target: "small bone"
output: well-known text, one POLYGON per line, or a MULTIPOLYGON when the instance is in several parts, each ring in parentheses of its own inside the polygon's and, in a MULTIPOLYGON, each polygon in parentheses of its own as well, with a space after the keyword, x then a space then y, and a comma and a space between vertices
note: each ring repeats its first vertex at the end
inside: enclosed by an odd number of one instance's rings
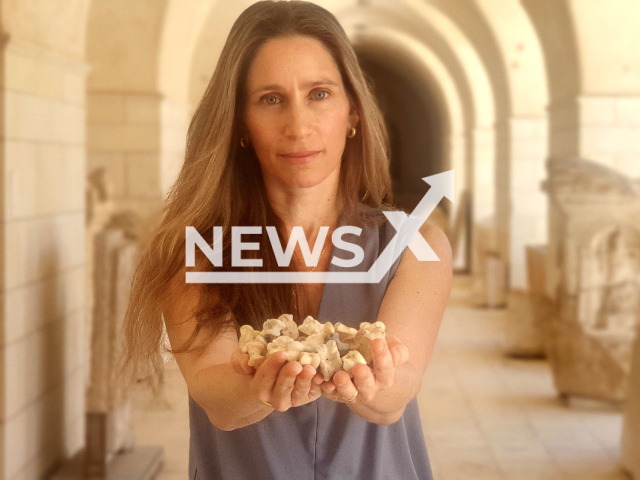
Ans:
POLYGON ((339 337, 341 341, 350 345, 350 348, 356 348, 354 343, 354 339, 358 332, 358 330, 354 328, 344 325, 340 322, 337 322, 334 327, 335 331, 339 333, 339 337))
POLYGON ((248 325, 241 327, 239 344, 243 350, 250 354, 250 365, 257 369, 268 355, 281 351, 287 352, 287 361, 297 361, 304 365, 311 365, 322 374, 325 381, 329 381, 338 370, 345 370, 353 379, 352 370, 357 363, 368 364, 372 363, 371 342, 377 338, 386 339, 385 326, 383 322, 361 322, 359 330, 345 325, 340 322, 333 324, 329 322, 322 323, 308 315, 299 327, 290 314, 283 314, 277 319, 270 319, 264 322, 262 331, 258 332, 248 325))
POLYGON ((282 335, 282 331, 286 329, 285 323, 279 319, 269 319, 264 322, 263 327, 261 334, 267 342, 271 342, 276 338, 282 335))
POLYGON ((302 366, 307 365, 311 365, 317 370, 319 366, 321 359, 320 353, 314 352, 310 352, 304 351, 300 353, 298 361, 302 366))
POLYGON ((325 343, 325 338, 323 335, 319 334, 313 334, 306 337, 306 339, 302 342, 305 344, 309 346, 314 345, 321 345, 325 343))
POLYGON ((350 377, 353 378, 352 370, 356 364, 366 364, 366 360, 358 350, 352 350, 342 357, 342 369, 349 373, 350 377))
POLYGON ((279 317, 279 320, 285 324, 285 328, 281 331, 281 335, 286 335, 296 340, 298 339, 299 335, 298 326, 293 319, 293 315, 289 314, 284 314, 279 317))
POLYGON ((324 324, 323 331, 323 335, 326 337, 334 334, 335 332, 335 328, 331 322, 327 322, 324 324))
POLYGON ((323 376, 325 381, 329 381, 333 377, 334 373, 341 369, 342 363, 337 346, 334 340, 330 340, 325 344, 319 347, 319 352, 321 356, 321 360, 319 366, 319 371, 323 376))
POLYGON ((258 337, 262 341, 255 341, 249 342, 246 346, 246 353, 248 353, 250 357, 248 363, 248 365, 258 369, 259 364, 265 359, 267 351, 267 347, 266 343, 262 337, 258 337), (255 365, 258 363, 258 366, 255 365))
POLYGON ((340 341, 338 332, 334 332, 332 336, 326 340, 333 339, 336 343, 341 356, 345 355, 349 350, 349 344, 344 342, 340 341))
POLYGON ((367 364, 372 363, 371 343, 374 339, 379 338, 386 339, 385 330, 371 324, 366 326, 360 330, 354 339, 355 348, 360 352, 365 359, 367 364))
POLYGON ((360 330, 372 331, 373 329, 378 328, 384 330, 385 330, 385 326, 383 322, 377 321, 373 323, 365 322, 361 322, 360 326, 360 330))
POLYGON ((300 353, 304 350, 304 346, 301 342, 294 340, 290 337, 284 336, 280 336, 267 345, 267 356, 268 356, 280 351, 285 351, 287 354, 287 361, 297 361, 300 353))
POLYGON ((319 322, 311 316, 307 316, 303 322, 298 328, 299 332, 303 334, 308 336, 317 333, 322 334, 324 330, 324 326, 319 322))
POLYGON ((252 325, 244 325, 240 327, 240 331, 239 346, 243 353, 247 353, 246 348, 247 344, 253 341, 258 337, 259 337, 261 332, 253 329, 252 325))
POLYGON ((265 360, 265 357, 258 357, 260 358, 255 358, 257 359, 253 362, 254 363, 249 365, 253 367, 257 370, 265 360))

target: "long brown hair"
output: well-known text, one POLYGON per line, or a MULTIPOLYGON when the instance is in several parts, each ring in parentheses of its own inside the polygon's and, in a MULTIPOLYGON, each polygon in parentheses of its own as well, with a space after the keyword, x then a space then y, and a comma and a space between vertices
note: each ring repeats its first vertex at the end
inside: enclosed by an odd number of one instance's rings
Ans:
MULTIPOLYGON (((383 119, 367 80, 360 69, 355 53, 343 29, 332 13, 308 1, 288 1, 260 1, 249 6, 236 20, 229 34, 212 77, 189 125, 184 164, 164 203, 164 216, 157 233, 143 256, 134 276, 125 322, 126 345, 122 372, 126 372, 130 381, 147 380, 156 393, 163 380, 163 320, 160 304, 172 293, 167 290, 170 279, 185 268, 185 226, 192 226, 212 245, 212 226, 223 226, 223 265, 230 265, 230 232, 233 225, 252 226, 276 225, 282 243, 286 245, 283 224, 269 205, 258 160, 252 148, 239 148, 241 134, 244 130, 243 116, 248 69, 259 48, 271 38, 301 34, 316 38, 328 48, 337 64, 350 102, 357 107, 360 120, 355 137, 348 139, 342 158, 339 190, 343 200, 342 217, 356 224, 360 218, 358 206, 359 202, 378 209, 391 209, 392 197, 389 169, 389 142, 383 119)), ((294 311, 291 284, 218 284, 203 286, 196 315, 197 325, 191 338, 179 348, 165 350, 174 354, 189 351, 202 328, 211 340, 230 324, 238 330, 245 323, 261 329, 263 320, 294 311)), ((281 270, 267 241, 262 241, 259 250, 246 251, 242 258, 263 258, 263 270, 281 270)), ((195 271, 212 270, 213 266, 201 252, 197 252, 195 271)))

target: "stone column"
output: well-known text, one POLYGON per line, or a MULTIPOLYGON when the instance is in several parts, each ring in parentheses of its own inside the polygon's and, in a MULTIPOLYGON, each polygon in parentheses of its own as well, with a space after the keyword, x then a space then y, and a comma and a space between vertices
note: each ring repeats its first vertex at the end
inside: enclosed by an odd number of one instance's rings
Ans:
POLYGON ((3 10, 3 32, 0 41, 2 87, 0 91, 3 117, 0 123, 0 172, 2 195, 0 214, 2 271, 0 285, 3 311, 0 344, 4 356, 0 369, 2 404, 0 411, 0 479, 42 478, 57 462, 82 448, 85 428, 84 397, 88 365, 85 339, 86 313, 84 290, 85 266, 84 234, 85 230, 85 84, 88 66, 82 58, 81 45, 73 40, 82 37, 77 29, 83 9, 71 2, 50 11, 45 21, 44 9, 18 1, 10 7, 11 15, 3 10))
POLYGON ((94 280, 95 298, 92 318, 93 330, 91 346, 91 376, 87 394, 87 473, 96 476, 105 475, 108 464, 120 449, 127 450, 133 448, 133 432, 129 416, 129 407, 125 393, 116 376, 119 355, 121 355, 123 338, 121 328, 137 254, 136 246, 134 242, 126 238, 124 229, 108 227, 95 236, 94 259, 94 280))
POLYGON ((625 468, 632 474, 635 479, 640 479, 640 337, 636 338, 633 356, 633 361, 629 378, 629 387, 627 401, 625 406, 622 442, 622 461, 625 468))

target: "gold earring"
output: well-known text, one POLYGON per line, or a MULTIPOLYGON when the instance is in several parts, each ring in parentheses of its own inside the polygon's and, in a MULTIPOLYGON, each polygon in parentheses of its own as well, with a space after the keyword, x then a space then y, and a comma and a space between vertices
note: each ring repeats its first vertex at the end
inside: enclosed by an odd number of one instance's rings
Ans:
POLYGON ((247 148, 248 144, 244 137, 242 137, 240 141, 240 145, 244 148, 247 148))
POLYGON ((351 127, 351 129, 349 133, 347 135, 348 138, 352 138, 356 135, 356 131, 355 127, 351 127))

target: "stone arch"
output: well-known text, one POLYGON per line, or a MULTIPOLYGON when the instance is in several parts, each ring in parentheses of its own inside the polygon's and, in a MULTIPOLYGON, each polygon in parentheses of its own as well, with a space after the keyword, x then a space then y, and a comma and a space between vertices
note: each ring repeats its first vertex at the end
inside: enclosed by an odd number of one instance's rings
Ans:
POLYGON ((637 118, 640 113, 640 71, 637 67, 638 43, 635 39, 640 6, 637 2, 618 1, 604 4, 571 0, 547 1, 524 0, 523 3, 539 34, 543 47, 548 76, 550 103, 550 154, 557 158, 588 158, 627 174, 640 175, 640 144, 637 118))
POLYGON ((581 89, 581 78, 579 72, 579 60, 574 27, 570 11, 565 1, 549 1, 523 0, 522 5, 526 10, 537 33, 544 53, 544 58, 548 80, 549 96, 552 106, 557 102, 575 97, 581 89))
MULTIPOLYGON (((359 56, 365 55, 371 50, 379 61, 405 76, 413 76, 415 81, 414 88, 424 88, 424 94, 432 97, 432 104, 437 110, 437 117, 443 121, 441 133, 442 149, 439 160, 431 159, 436 163, 430 168, 438 168, 442 171, 452 169, 456 170, 455 185, 456 194, 459 199, 464 189, 470 189, 469 181, 471 177, 469 170, 473 167, 469 144, 471 140, 466 134, 470 121, 469 112, 464 109, 460 93, 449 71, 437 56, 421 42, 399 31, 377 26, 355 33, 352 39, 355 49, 359 56)), ((468 239, 462 242, 457 268, 463 268, 469 261, 464 248, 468 243, 468 239)), ((421 196, 425 193, 424 185, 418 185, 416 190, 421 196)), ((428 165, 412 169, 417 174, 420 168, 428 169, 428 165)), ((448 212, 450 218, 452 209, 446 210, 441 206, 443 210, 448 212)), ((426 175, 415 175, 417 180, 426 175)), ((443 225, 444 230, 448 230, 448 225, 443 225)))
MULTIPOLYGON (((495 247, 508 263, 510 288, 526 289, 525 243, 545 242, 547 229, 546 198, 538 186, 545 175, 544 162, 547 155, 547 116, 545 108, 547 100, 546 74, 544 67, 542 51, 535 31, 526 13, 520 4, 514 0, 499 2, 480 1, 471 4, 467 2, 438 0, 427 3, 414 0, 408 2, 426 17, 432 17, 434 8, 441 11, 468 37, 486 70, 495 100, 496 121, 495 160, 496 191, 495 196, 495 247), (530 209, 532 204, 538 207, 534 210, 530 209)), ((478 211, 473 220, 479 221, 484 214, 478 211)))

